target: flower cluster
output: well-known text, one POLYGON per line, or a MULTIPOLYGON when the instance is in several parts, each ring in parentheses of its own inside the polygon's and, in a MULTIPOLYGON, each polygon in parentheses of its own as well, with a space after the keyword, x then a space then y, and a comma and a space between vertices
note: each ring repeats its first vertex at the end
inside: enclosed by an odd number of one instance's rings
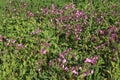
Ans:
POLYGON ((88 16, 86 15, 85 14, 83 11, 77 10, 75 8, 75 4, 66 4, 64 7, 64 9, 60 8, 58 8, 56 9, 54 4, 52 4, 51 9, 51 10, 46 9, 48 8, 41 8, 41 10, 45 15, 43 16, 48 16, 48 18, 49 18, 52 25, 56 26, 56 29, 59 30, 63 30, 63 33, 65 33, 67 38, 71 35, 74 35, 76 39, 76 40, 80 40, 80 36, 79 35, 82 30, 82 27, 87 25, 88 24, 87 22, 88 16), (75 22, 74 24, 72 23, 71 22, 71 21, 75 22), (51 16, 48 15, 50 14, 51 16))
POLYGON ((90 63, 94 65, 96 65, 98 58, 98 56, 97 55, 93 56, 93 57, 89 59, 90 58, 86 58, 84 62, 86 63, 90 63))
POLYGON ((42 30, 38 28, 37 30, 33 31, 31 31, 30 35, 33 36, 31 35, 39 34, 41 31, 42 30))
MULTIPOLYGON (((101 11, 101 10, 105 10, 101 8, 100 9, 100 11, 94 9, 98 6, 92 7, 88 7, 92 5, 91 3, 87 6, 85 6, 82 10, 83 5, 82 7, 77 7, 75 4, 71 3, 64 5, 66 6, 60 7, 53 3, 49 6, 45 7, 40 7, 41 5, 30 10, 29 7, 32 8, 33 4, 30 5, 26 3, 21 0, 19 7, 11 7, 10 5, 18 6, 17 5, 17 4, 13 2, 14 3, 9 3, 7 7, 6 8, 6 14, 3 15, 3 21, 1 26, 0 27, 0 31, 3 31, 0 33, 0 48, 1 46, 0 52, 3 53, 10 53, 7 51, 11 51, 12 55, 7 54, 7 56, 5 55, 0 55, 1 56, 5 57, 4 59, 0 59, 0 63, 4 66, 3 61, 9 61, 6 59, 12 58, 9 65, 12 66, 12 67, 9 68, 15 67, 20 70, 21 70, 22 68, 25 73, 24 77, 28 77, 28 78, 32 76, 32 79, 41 79, 41 77, 51 79, 55 78, 64 79, 66 78, 75 80, 84 77, 91 76, 98 76, 96 72, 97 71, 98 71, 104 75, 103 73, 112 75, 111 73, 117 70, 113 69, 115 65, 113 62, 117 62, 117 58, 119 54, 120 38, 119 39, 120 33, 120 21, 116 24, 115 20, 111 18, 107 18, 110 14, 105 13, 101 11), (12 65, 17 62, 18 60, 18 64, 17 67, 12 65), (26 73, 29 74, 34 74, 32 75, 26 75, 26 73), (97 67, 98 64, 101 67, 97 67), (26 54, 21 54, 23 53, 28 53, 26 54), (93 55, 91 58, 89 56, 93 55), (15 57, 17 56, 17 61, 15 57), (3 35, 1 35, 2 32, 3 35), (101 59, 102 58, 102 60, 98 60, 101 59), (108 54, 103 54, 106 53, 108 54), (30 71, 32 70, 33 72, 30 71)), ((22 70, 17 72, 19 73, 15 73, 16 75, 23 76, 22 70)), ((3 70, 6 70, 7 75, 9 78, 6 67, 3 67, 3 70)), ((112 11, 113 12, 111 16, 115 16, 116 12, 112 11)), ((115 10, 114 6, 113 7, 115 10)), ((13 73, 14 75, 14 70, 13 73)))

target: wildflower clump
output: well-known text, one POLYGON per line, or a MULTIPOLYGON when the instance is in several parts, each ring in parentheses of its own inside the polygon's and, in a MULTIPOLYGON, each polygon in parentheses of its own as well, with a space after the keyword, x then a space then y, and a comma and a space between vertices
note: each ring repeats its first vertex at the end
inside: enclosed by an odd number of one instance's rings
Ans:
POLYGON ((4 10, 0 23, 0 79, 3 80, 20 80, 60 80, 119 80, 120 67, 119 63, 120 63, 119 59, 120 47, 120 23, 119 18, 120 20, 119 13, 120 7, 117 6, 119 2, 104 0, 105 1, 97 0, 93 2, 88 0, 84 1, 76 0, 78 1, 60 0, 54 1, 46 0, 48 1, 43 0, 39 1, 35 0, 23 1, 25 0, 13 0, 8 2, 4 8, 0 8, 4 10))

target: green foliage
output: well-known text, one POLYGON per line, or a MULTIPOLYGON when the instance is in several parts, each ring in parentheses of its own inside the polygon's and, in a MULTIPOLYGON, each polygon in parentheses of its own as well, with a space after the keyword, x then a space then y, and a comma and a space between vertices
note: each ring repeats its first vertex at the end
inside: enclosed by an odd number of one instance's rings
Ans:
POLYGON ((119 80, 120 72, 119 68, 120 68, 120 21, 119 11, 120 9, 119 4, 119 0, 118 2, 111 0, 100 0, 96 1, 88 0, 42 0, 27 0, 23 1, 15 0, 10 0, 12 1, 5 0, 5 2, 0 4, 0 13, 1 17, 0 24, 0 79, 3 80, 97 80, 119 80), (86 62, 87 59, 91 62, 86 62), (55 9, 55 10, 51 7, 52 5, 55 9), (73 4, 73 3, 75 4, 75 9, 73 4), (65 9, 67 5, 68 9, 65 9), (77 11, 80 12, 81 13, 77 13, 77 11))

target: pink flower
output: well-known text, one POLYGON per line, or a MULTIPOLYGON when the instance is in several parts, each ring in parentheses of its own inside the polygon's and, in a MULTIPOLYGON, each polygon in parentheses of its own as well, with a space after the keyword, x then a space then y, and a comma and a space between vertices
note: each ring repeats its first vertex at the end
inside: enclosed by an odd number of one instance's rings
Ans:
POLYGON ((64 58, 65 55, 62 53, 60 53, 59 56, 60 58, 64 58))
MULTIPOLYGON (((88 17, 86 14, 84 17, 85 20, 89 18, 88 17)), ((83 12, 81 12, 81 15, 83 15, 83 12)))
POLYGON ((94 57, 90 59, 88 58, 86 58, 84 62, 87 63, 93 63, 91 64, 96 65, 97 59, 98 61, 98 56, 96 54, 94 57))
POLYGON ((31 36, 35 34, 39 34, 41 31, 39 28, 35 31, 31 31, 30 36, 31 34, 31 36))
POLYGON ((42 70, 39 68, 38 71, 39 72, 42 70))
POLYGON ((59 61, 57 62, 61 62, 62 61, 61 58, 56 59, 59 61))
POLYGON ((94 70, 89 70, 88 72, 84 72, 83 75, 85 77, 90 74, 93 74, 94 72, 94 70))
POLYGON ((56 11, 55 10, 55 7, 53 3, 52 5, 52 12, 56 11))
POLYGON ((38 28, 35 33, 38 34, 42 31, 38 28))
POLYGON ((9 44, 11 42, 10 39, 6 39, 9 44))
POLYGON ((87 75, 86 71, 84 74, 83 72, 83 76, 86 77, 87 75))
POLYGON ((68 48, 63 52, 59 53, 59 57, 64 59, 65 55, 69 54, 67 53, 73 48, 68 48))
POLYGON ((23 8, 27 7, 27 4, 25 3, 24 2, 22 6, 23 8))
POLYGON ((7 46, 9 46, 11 41, 9 39, 5 39, 7 40, 7 46))
POLYGON ((17 49, 21 49, 23 45, 21 44, 17 44, 17 49))
POLYGON ((114 40, 116 38, 116 34, 114 33, 110 36, 110 40, 114 40))
POLYGON ((66 59, 63 59, 62 64, 65 64, 66 63, 66 59))
POLYGON ((16 39, 15 39, 11 42, 14 43, 16 42, 16 39))
POLYGON ((81 70, 83 68, 79 65, 78 64, 78 69, 81 70))
POLYGON ((22 47, 22 44, 19 44, 16 46, 21 47, 22 47))
POLYGON ((99 18, 97 18, 96 21, 100 26, 101 23, 101 19, 99 18))
POLYGON ((67 67, 65 67, 64 70, 67 71, 70 69, 67 67))
POLYGON ((102 48, 105 44, 102 44, 98 46, 95 48, 98 49, 102 48))
POLYGON ((116 57, 113 57, 112 59, 113 61, 117 61, 116 57))
POLYGON ((91 63, 93 61, 91 60, 92 59, 86 58, 84 62, 87 63, 91 63))
POLYGON ((34 14, 30 11, 28 11, 28 14, 30 17, 34 17, 34 14))
POLYGON ((49 61, 49 66, 52 66, 53 64, 52 60, 49 61))
POLYGON ((27 45, 25 45, 24 48, 27 48, 27 45))
POLYGON ((68 8, 68 4, 66 4, 64 8, 66 11, 68 8))
POLYGON ((11 44, 9 43, 5 44, 8 46, 11 44))
POLYGON ((37 63, 36 61, 36 65, 39 65, 38 61, 37 63))
POLYGON ((75 8, 75 4, 72 4, 71 7, 73 10, 75 8))
POLYGON ((62 66, 63 70, 65 67, 65 65, 63 63, 62 66))
POLYGON ((75 70, 73 70, 72 73, 76 75, 78 75, 78 72, 75 70))
POLYGON ((103 30, 99 30, 99 32, 102 36, 104 33, 104 31, 103 30))
POLYGON ((114 26, 110 26, 107 30, 106 32, 109 33, 113 33, 114 31, 114 34, 117 30, 118 29, 114 26))
POLYGON ((49 47, 51 45, 48 43, 43 43, 42 45, 46 47, 49 47))
POLYGON ((75 70, 75 68, 73 65, 71 69, 73 70, 71 71, 75 70))
POLYGON ((78 9, 76 12, 76 16, 79 17, 83 15, 84 13, 79 11, 78 9))
POLYGON ((96 65, 97 59, 98 61, 98 56, 96 55, 92 58, 92 62, 90 62, 94 65, 96 65))
POLYGON ((35 34, 35 31, 32 31, 30 34, 31 36, 35 34))
POLYGON ((45 13, 47 16, 48 12, 48 8, 45 9, 45 13))
POLYGON ((43 50, 42 48, 41 53, 46 54, 46 50, 44 48, 43 50))
POLYGON ((94 72, 94 70, 90 70, 90 74, 93 74, 94 72))
POLYGON ((39 9, 42 11, 43 11, 43 8, 39 9))

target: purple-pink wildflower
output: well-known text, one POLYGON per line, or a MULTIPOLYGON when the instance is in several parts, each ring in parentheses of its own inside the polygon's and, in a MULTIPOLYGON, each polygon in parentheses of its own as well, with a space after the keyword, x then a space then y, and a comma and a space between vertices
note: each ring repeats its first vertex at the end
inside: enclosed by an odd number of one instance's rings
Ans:
POLYGON ((52 66, 53 64, 52 60, 49 61, 49 66, 52 66))
POLYGON ((78 64, 78 69, 81 70, 83 68, 79 65, 78 64))
POLYGON ((35 34, 35 31, 32 31, 30 34, 31 36, 35 34))
POLYGON ((41 51, 39 51, 43 54, 46 54, 47 51, 45 49, 41 49, 41 51))
POLYGON ((94 72, 94 70, 89 70, 89 74, 93 74, 94 72))
POLYGON ((55 10, 55 6, 56 5, 52 4, 52 12, 56 11, 55 10))
POLYGON ((71 8, 74 9, 75 9, 75 4, 71 4, 71 8))
POLYGON ((87 75, 86 71, 85 73, 84 71, 83 76, 86 77, 87 75))
POLYGON ((26 2, 25 4, 24 2, 22 5, 23 8, 26 8, 27 6, 26 2))
POLYGON ((39 28, 34 32, 37 34, 39 34, 41 31, 39 28))
POLYGON ((45 14, 46 16, 49 12, 47 7, 44 12, 45 12, 45 14))
POLYGON ((82 30, 82 27, 81 26, 77 24, 78 25, 75 25, 74 33, 77 40, 80 40, 79 34, 82 30))
POLYGON ((101 23, 101 19, 99 18, 97 18, 96 21, 100 26, 101 23))
POLYGON ((17 46, 17 49, 21 49, 23 45, 21 44, 17 44, 16 48, 17 46))
POLYGON ((66 63, 66 59, 63 59, 62 64, 65 64, 66 63))
POLYGON ((64 8, 66 11, 68 9, 69 5, 67 3, 64 8))
POLYGON ((112 59, 113 61, 117 61, 116 57, 113 57, 112 59))
POLYGON ((104 43, 96 47, 97 50, 103 47, 104 46, 106 45, 104 43))
POLYGON ((11 41, 9 40, 11 39, 5 39, 7 40, 7 44, 5 45, 9 46, 11 41))
POLYGON ((114 33, 110 36, 110 40, 114 40, 116 37, 116 33, 114 33))
POLYGON ((64 58, 64 57, 63 53, 60 53, 59 56, 60 58, 64 58))
POLYGON ((86 58, 84 62, 87 63, 91 63, 93 61, 91 60, 92 59, 86 58))
POLYGON ((107 30, 106 32, 109 34, 110 33, 116 33, 117 29, 115 26, 110 26, 107 30))
POLYGON ((41 31, 39 28, 38 29, 34 31, 35 30, 31 31, 30 36, 31 34, 31 36, 35 34, 39 34, 41 31))
POLYGON ((63 60, 61 58, 57 58, 57 61, 60 62, 63 60))
POLYGON ((76 16, 79 17, 80 17, 84 14, 81 10, 81 13, 78 9, 76 12, 76 16))
POLYGON ((61 14, 59 15, 63 14, 63 10, 60 8, 57 9, 55 14, 61 14))
POLYGON ((62 66, 63 70, 65 67, 65 65, 63 63, 62 66))
POLYGON ((90 59, 88 58, 86 58, 84 62, 87 63, 93 63, 91 64, 96 65, 97 59, 98 61, 98 56, 96 55, 90 59))
POLYGON ((30 17, 34 17, 34 14, 30 11, 28 11, 28 14, 30 17))
POLYGON ((64 70, 67 71, 70 69, 67 67, 65 67, 64 70))
POLYGON ((13 38, 12 43, 15 43, 16 41, 16 39, 14 39, 13 38))
POLYGON ((102 30, 97 31, 102 35, 104 34, 104 31, 102 30))
POLYGON ((27 45, 25 45, 24 48, 27 48, 27 45))
MULTIPOLYGON (((88 18, 88 17, 89 16, 85 15, 83 16, 86 21, 88 18)), ((80 13, 83 15, 83 12, 80 13)))
POLYGON ((9 43, 5 44, 8 46, 11 44, 9 43))
POLYGON ((78 75, 78 71, 74 70, 71 72, 76 75, 78 75))
POLYGON ((51 45, 48 43, 43 43, 41 44, 45 47, 49 47, 51 45))
POLYGON ((73 48, 69 48, 67 49, 63 52, 59 53, 59 57, 64 59, 65 55, 69 54, 67 53, 73 48))
POLYGON ((90 75, 94 74, 94 70, 89 70, 88 72, 84 72, 83 75, 85 77, 90 74, 92 74, 90 75))
POLYGON ((38 71, 39 72, 42 70, 39 68, 38 71))

